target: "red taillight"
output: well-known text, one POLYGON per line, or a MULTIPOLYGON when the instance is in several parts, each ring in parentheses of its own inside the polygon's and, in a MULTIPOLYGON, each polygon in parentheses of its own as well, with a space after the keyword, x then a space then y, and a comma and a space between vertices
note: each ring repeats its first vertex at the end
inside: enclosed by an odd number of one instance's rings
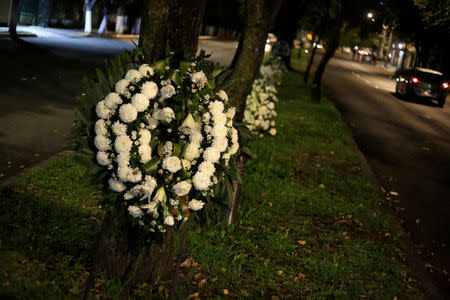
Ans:
POLYGON ((445 82, 443 83, 442 84, 442 88, 447 89, 448 88, 448 84, 449 83, 445 82))
POLYGON ((418 83, 420 81, 419 78, 415 77, 412 77, 411 80, 413 83, 418 83))

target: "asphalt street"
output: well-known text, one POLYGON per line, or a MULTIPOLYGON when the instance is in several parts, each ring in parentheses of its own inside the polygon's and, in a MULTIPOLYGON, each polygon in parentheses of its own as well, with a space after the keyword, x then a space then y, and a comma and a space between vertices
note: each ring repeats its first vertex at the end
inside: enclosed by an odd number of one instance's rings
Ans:
POLYGON ((447 96, 447 104, 443 109, 428 101, 413 99, 400 99, 393 95, 395 88, 395 81, 390 77, 391 73, 379 67, 351 61, 351 56, 338 54, 330 62, 326 69, 323 80, 323 85, 328 95, 333 99, 343 118, 349 126, 356 142, 383 188, 393 210, 401 219, 405 229, 411 236, 429 269, 433 267, 441 286, 449 292, 449 284, 444 273, 450 270, 450 190, 450 100, 447 96))

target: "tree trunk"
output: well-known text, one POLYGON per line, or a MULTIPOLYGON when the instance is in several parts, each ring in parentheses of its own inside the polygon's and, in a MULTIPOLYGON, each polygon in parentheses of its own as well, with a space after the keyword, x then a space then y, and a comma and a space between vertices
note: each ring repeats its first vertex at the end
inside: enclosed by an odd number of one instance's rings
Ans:
POLYGON ((146 48, 152 48, 151 60, 157 60, 166 57, 173 50, 175 60, 181 60, 190 58, 196 54, 198 46, 198 39, 200 32, 206 0, 191 0, 193 1, 181 0, 162 1, 154 0, 146 0, 144 4, 145 10, 141 26, 139 42, 139 46, 146 48))
POLYGON ((340 30, 343 24, 342 14, 340 17, 332 32, 327 45, 326 50, 323 56, 315 73, 312 86, 312 100, 315 102, 320 102, 321 94, 321 82, 322 76, 325 70, 325 68, 328 62, 334 54, 336 50, 339 45, 340 39, 340 30))
POLYGON ((92 33, 92 9, 96 1, 97 0, 85 0, 85 23, 84 32, 90 33, 91 31, 92 33))
MULTIPOLYGON (((176 258, 179 252, 175 247, 175 242, 178 238, 184 241, 185 234, 183 231, 176 233, 169 232, 162 234, 148 235, 137 226, 133 226, 128 212, 118 199, 115 205, 111 205, 103 222, 103 226, 98 243, 94 265, 96 269, 103 271, 110 276, 118 278, 123 282, 130 280, 139 281, 144 281, 152 283, 158 280, 169 280, 172 284, 177 275, 177 265, 176 258)), ((175 57, 180 58, 187 53, 186 46, 191 54, 197 49, 199 30, 205 1, 201 0, 196 1, 196 5, 192 5, 192 1, 170 1, 172 11, 170 11, 166 1, 157 1, 151 0, 146 3, 150 9, 145 15, 147 19, 142 26, 143 30, 140 39, 140 46, 149 47, 154 41, 156 49, 152 54, 151 60, 164 58, 170 45, 170 50, 175 51, 175 57), (183 35, 183 40, 177 43, 172 40, 183 35), (176 31, 174 27, 180 27, 176 31)))
POLYGON ((107 30, 108 21, 109 9, 109 5, 108 1, 104 1, 103 16, 101 23, 98 29, 97 33, 101 34, 105 34, 107 30))
POLYGON ((321 39, 321 38, 320 35, 315 43, 313 38, 312 42, 313 40, 313 46, 311 51, 310 58, 308 62, 307 68, 304 75, 304 82, 307 83, 309 76, 310 71, 312 67, 313 63, 317 48, 317 45, 320 43, 321 39))
MULTIPOLYGON (((235 64, 232 72, 230 78, 234 82, 227 92, 230 97, 230 101, 236 108, 236 113, 234 121, 240 123, 243 119, 247 97, 251 90, 254 81, 258 75, 263 58, 265 45, 270 24, 274 21, 282 4, 282 0, 274 1, 270 7, 264 0, 247 0, 246 7, 247 20, 242 39, 241 48, 235 60, 235 64)), ((233 195, 232 199, 229 199, 228 206, 225 214, 227 224, 232 224, 235 220, 240 194, 241 184, 235 181, 233 185, 236 191, 233 195)), ((245 171, 245 165, 246 159, 240 156, 239 168, 242 178, 245 171)))
POLYGON ((17 37, 17 31, 16 31, 20 13, 20 0, 10 0, 10 7, 8 24, 9 28, 9 32, 11 36, 12 37, 17 37))

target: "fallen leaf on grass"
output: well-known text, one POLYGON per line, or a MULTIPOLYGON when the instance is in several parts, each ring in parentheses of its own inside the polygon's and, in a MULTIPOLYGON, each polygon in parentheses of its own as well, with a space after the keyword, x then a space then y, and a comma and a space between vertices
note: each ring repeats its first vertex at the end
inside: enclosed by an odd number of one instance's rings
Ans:
POLYGON ((200 288, 201 287, 206 283, 207 279, 203 279, 198 282, 198 287, 200 288))
POLYGON ((390 195, 397 196, 399 195, 399 193, 394 191, 390 191, 390 195))
POLYGON ((304 240, 297 240, 297 242, 299 245, 303 245, 302 246, 307 244, 308 243, 304 240))
POLYGON ((224 289, 223 292, 224 295, 228 295, 229 294, 229 290, 228 289, 224 289))
POLYGON ((188 299, 200 299, 199 294, 199 292, 197 292, 188 296, 188 299))
POLYGON ((320 184, 319 187, 323 189, 325 189, 325 185, 324 184, 320 184))
POLYGON ((278 270, 280 271, 277 271, 277 275, 280 276, 282 276, 284 272, 282 270, 278 270))
POLYGON ((193 259, 191 256, 190 258, 188 258, 180 264, 180 267, 187 268, 188 268, 192 265, 193 259))
POLYGON ((273 204, 271 203, 273 202, 269 202, 269 206, 273 207, 272 206, 273 204))

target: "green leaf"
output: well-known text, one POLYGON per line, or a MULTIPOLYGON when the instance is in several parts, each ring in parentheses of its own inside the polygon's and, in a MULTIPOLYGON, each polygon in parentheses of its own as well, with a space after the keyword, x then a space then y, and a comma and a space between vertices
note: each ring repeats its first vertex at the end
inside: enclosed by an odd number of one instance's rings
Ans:
POLYGON ((178 70, 173 70, 170 75, 169 78, 172 81, 178 86, 180 86, 182 82, 182 78, 180 74, 180 71, 178 70))
POLYGON ((184 61, 180 62, 180 75, 183 76, 188 70, 191 64, 191 62, 187 61, 184 61))
POLYGON ((145 172, 147 174, 155 174, 158 168, 158 164, 160 163, 160 159, 158 156, 154 156, 151 160, 143 165, 142 168, 145 172))
POLYGON ((183 167, 182 169, 178 171, 175 175, 175 178, 180 177, 180 180, 185 180, 190 178, 191 176, 183 167))
POLYGON ((172 156, 180 156, 181 152, 181 145, 177 143, 174 143, 173 146, 172 156))
POLYGON ((155 71, 157 73, 164 73, 166 65, 167 65, 167 61, 165 60, 160 60, 153 63, 152 67, 155 71))

